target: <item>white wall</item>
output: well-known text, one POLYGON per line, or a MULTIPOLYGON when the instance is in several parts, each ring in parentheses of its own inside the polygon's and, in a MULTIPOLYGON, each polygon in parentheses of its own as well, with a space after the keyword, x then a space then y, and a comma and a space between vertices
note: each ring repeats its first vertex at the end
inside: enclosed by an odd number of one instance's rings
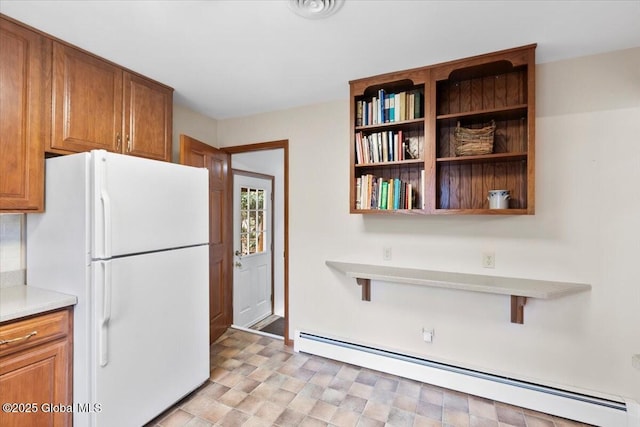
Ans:
POLYGON ((25 280, 25 254, 23 228, 24 214, 0 214, 0 287, 5 287, 17 285, 23 285, 25 280))
POLYGON ((172 158, 174 163, 179 163, 180 139, 180 135, 183 134, 212 146, 216 146, 217 122, 216 120, 198 113, 178 104, 174 104, 173 115, 173 135, 172 158))
POLYGON ((290 330, 310 330, 546 384, 629 397, 640 401, 640 371, 631 367, 631 354, 640 353, 640 286, 634 265, 640 248, 640 49, 636 49, 537 66, 536 209, 535 216, 452 216, 396 217, 350 215, 348 211, 349 153, 348 88, 345 83, 345 99, 331 103, 218 122, 218 145, 224 146, 282 139, 290 139, 290 330), (392 265, 483 274, 481 255, 484 250, 496 251, 496 267, 490 274, 518 277, 592 283, 593 291, 549 301, 530 299, 525 308, 525 324, 509 323, 509 297, 379 282, 373 282, 371 302, 362 302, 357 284, 323 265, 326 259, 382 263, 382 246, 392 246, 392 265), (435 328, 435 340, 431 345, 422 342, 421 327, 435 328))

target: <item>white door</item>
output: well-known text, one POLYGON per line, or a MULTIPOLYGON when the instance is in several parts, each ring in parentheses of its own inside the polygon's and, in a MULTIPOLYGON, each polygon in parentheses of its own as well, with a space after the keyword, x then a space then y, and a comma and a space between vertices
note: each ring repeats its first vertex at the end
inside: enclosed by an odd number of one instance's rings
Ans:
POLYGON ((248 327, 255 323, 272 314, 272 203, 272 179, 268 177, 259 177, 253 174, 249 175, 234 173, 234 188, 233 192, 234 200, 234 229, 233 320, 234 325, 242 327, 248 327))

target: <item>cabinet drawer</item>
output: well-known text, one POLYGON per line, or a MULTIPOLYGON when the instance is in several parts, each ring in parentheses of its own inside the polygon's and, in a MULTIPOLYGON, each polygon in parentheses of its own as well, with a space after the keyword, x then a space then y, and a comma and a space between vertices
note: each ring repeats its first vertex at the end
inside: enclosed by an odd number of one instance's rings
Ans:
POLYGON ((47 314, 23 320, 20 320, 0 325, 0 357, 8 354, 38 345, 45 342, 65 337, 69 334, 70 326, 69 310, 65 309, 47 314))

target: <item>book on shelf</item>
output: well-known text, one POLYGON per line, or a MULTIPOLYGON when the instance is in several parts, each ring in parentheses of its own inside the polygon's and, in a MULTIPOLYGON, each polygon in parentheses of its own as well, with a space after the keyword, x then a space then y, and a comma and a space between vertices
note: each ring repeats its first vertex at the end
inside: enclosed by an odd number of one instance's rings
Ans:
POLYGON ((379 89, 374 97, 366 99, 361 99, 356 102, 355 121, 355 126, 365 126, 382 124, 422 118, 424 113, 423 108, 424 96, 423 89, 415 89, 394 93, 388 93, 383 89, 379 89))
POLYGON ((389 161, 389 155, 388 137, 386 132, 383 132, 378 134, 380 138, 380 142, 382 150, 382 154, 381 158, 383 162, 385 162, 389 161))
POLYGON ((356 209, 367 210, 404 210, 415 209, 422 202, 416 201, 417 193, 412 183, 398 178, 384 178, 375 176, 372 174, 364 174, 356 178, 356 199, 355 201, 356 209))
POLYGON ((382 190, 380 196, 379 209, 387 209, 388 205, 388 182, 383 180, 380 184, 382 190))
POLYGON ((398 95, 400 108, 399 109, 399 114, 398 116, 400 121, 403 121, 407 119, 406 110, 406 92, 400 92, 398 95))
POLYGON ((412 118, 414 119, 423 117, 422 104, 422 96, 421 91, 417 90, 415 91, 414 92, 414 113, 412 118))
POLYGON ((362 126, 363 124, 363 102, 361 101, 357 101, 356 106, 356 120, 355 125, 358 126, 362 126))
POLYGON ((414 134, 408 134, 400 130, 396 131, 388 130, 389 131, 377 132, 367 134, 361 131, 355 134, 355 165, 366 164, 396 162, 413 159, 422 159, 424 154, 424 136, 414 134))
POLYGON ((355 148, 356 160, 356 164, 360 164, 364 163, 363 149, 362 138, 362 134, 363 133, 359 132, 355 134, 355 148))

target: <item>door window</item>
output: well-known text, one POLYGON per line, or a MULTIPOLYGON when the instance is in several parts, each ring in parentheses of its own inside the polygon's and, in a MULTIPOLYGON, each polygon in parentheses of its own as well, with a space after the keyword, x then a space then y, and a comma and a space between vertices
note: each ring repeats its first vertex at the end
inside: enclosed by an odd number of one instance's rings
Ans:
POLYGON ((240 227, 241 249, 242 255, 250 255, 266 251, 265 244, 267 240, 266 213, 266 209, 265 190, 247 187, 241 187, 240 211, 241 219, 240 227))

